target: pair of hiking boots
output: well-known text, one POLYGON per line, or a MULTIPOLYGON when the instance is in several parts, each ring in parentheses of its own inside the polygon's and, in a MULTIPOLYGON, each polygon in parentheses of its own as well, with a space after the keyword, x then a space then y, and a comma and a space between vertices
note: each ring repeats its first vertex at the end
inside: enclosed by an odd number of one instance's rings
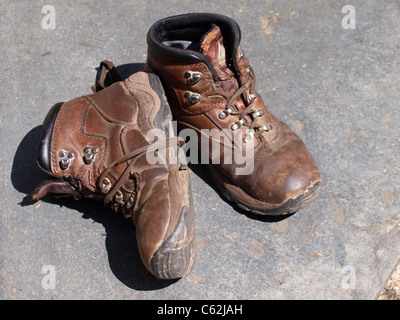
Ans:
POLYGON ((255 73, 240 48, 240 29, 236 22, 225 16, 207 13, 196 13, 169 17, 156 22, 150 29, 147 36, 148 52, 145 70, 133 74, 124 80, 120 78, 114 66, 107 61, 102 62, 100 77, 93 89, 95 93, 53 106, 44 120, 38 154, 38 165, 54 177, 41 183, 30 196, 35 200, 49 194, 95 199, 131 218, 136 227, 138 249, 145 267, 159 279, 173 279, 182 277, 189 273, 195 258, 194 215, 187 163, 182 147, 184 142, 171 128, 171 119, 177 121, 179 133, 188 128, 206 143, 199 144, 202 156, 209 159, 207 166, 211 177, 223 196, 245 210, 264 215, 281 215, 296 212, 314 199, 317 195, 321 180, 318 168, 303 142, 290 128, 275 117, 265 106, 255 87, 255 73), (252 148, 247 157, 252 169, 238 174, 243 166, 226 150, 239 150, 241 155, 250 144, 252 148), (218 155, 212 154, 210 144, 222 146, 218 155), (117 81, 108 86, 104 85, 108 73, 117 81), (213 130, 224 133, 216 138, 206 134, 213 130))

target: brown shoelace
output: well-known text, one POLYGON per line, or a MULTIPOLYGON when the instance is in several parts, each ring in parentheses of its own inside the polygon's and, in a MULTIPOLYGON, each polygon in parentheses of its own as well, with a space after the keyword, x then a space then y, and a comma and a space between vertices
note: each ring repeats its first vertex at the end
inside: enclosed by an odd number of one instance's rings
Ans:
MULTIPOLYGON (((184 144, 184 139, 177 137, 172 137, 164 140, 158 140, 152 144, 147 145, 143 147, 137 149, 126 154, 126 155, 110 164, 102 173, 98 179, 97 183, 100 190, 102 189, 102 184, 103 184, 110 169, 115 166, 139 156, 147 152, 150 147, 154 148, 157 143, 157 150, 167 149, 172 146, 177 145, 180 147, 184 144)), ((135 162, 132 160, 114 185, 110 189, 105 197, 104 201, 104 205, 113 207, 115 209, 122 207, 126 204, 115 195, 120 194, 122 195, 121 188, 128 179, 134 179, 135 173, 134 166, 135 162)), ((135 196, 130 202, 130 207, 133 207, 136 200, 135 196)))
POLYGON ((246 81, 232 96, 228 102, 225 110, 229 110, 224 112, 228 115, 237 115, 239 118, 232 129, 234 130, 238 129, 242 125, 254 130, 257 132, 268 131, 272 130, 272 125, 269 123, 265 125, 257 127, 255 122, 256 118, 264 116, 265 112, 263 108, 258 110, 254 110, 254 103, 257 98, 257 94, 254 88, 255 88, 256 79, 255 78, 254 71, 247 61, 246 64, 246 69, 249 75, 246 81), (238 111, 234 111, 234 105, 237 98, 243 94, 245 94, 245 99, 242 100, 247 104, 245 109, 238 111), (250 124, 247 119, 251 119, 250 124))

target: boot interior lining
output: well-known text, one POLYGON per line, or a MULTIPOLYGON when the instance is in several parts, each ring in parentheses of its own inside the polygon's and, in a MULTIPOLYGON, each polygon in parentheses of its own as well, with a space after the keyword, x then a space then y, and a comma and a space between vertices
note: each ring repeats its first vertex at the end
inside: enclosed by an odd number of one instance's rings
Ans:
POLYGON ((162 44, 167 46, 170 47, 182 49, 187 50, 200 51, 200 45, 198 42, 185 40, 171 40, 169 41, 163 41, 162 44))

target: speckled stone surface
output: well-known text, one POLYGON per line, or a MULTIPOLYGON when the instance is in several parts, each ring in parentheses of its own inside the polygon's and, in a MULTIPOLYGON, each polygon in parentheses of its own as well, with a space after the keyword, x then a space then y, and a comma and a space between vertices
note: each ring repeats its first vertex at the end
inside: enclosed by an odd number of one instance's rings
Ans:
POLYGON ((2 152, 0 158, 0 299, 375 299, 400 256, 400 229, 399 192, 400 170, 399 94, 400 90, 399 49, 400 5, 398 1, 352 1, 356 14, 356 29, 343 29, 342 24, 344 4, 333 1, 175 1, 95 1, 0 1, 0 55, 2 63, 2 84, 0 88, 0 131, 2 152), (132 72, 140 69, 146 58, 146 32, 157 19, 184 12, 214 12, 228 15, 238 22, 242 30, 242 46, 256 73, 258 90, 271 111, 293 128, 305 142, 321 169, 323 185, 320 195, 310 206, 284 219, 265 218, 245 213, 223 200, 214 188, 204 167, 192 164, 191 180, 196 214, 197 255, 194 269, 187 277, 177 281, 158 281, 142 266, 136 246, 135 229, 132 224, 93 201, 45 200, 28 206, 24 198, 44 175, 35 166, 36 150, 42 122, 52 104, 90 93, 100 60, 108 59, 132 72), (50 3, 56 12, 55 29, 42 29, 42 7, 50 3), (54 288, 42 282, 47 275, 46 266, 52 266, 55 276, 54 288))

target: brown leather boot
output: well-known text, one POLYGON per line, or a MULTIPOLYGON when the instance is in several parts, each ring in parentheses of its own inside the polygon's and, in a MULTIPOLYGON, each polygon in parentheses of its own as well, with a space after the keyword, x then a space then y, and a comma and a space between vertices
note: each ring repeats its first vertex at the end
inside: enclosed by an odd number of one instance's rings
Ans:
POLYGON ((189 128, 196 130, 200 136, 208 136, 201 129, 213 129, 240 133, 243 151, 247 143, 254 144, 254 169, 247 174, 237 174, 238 165, 233 159, 232 163, 210 163, 208 167, 213 180, 224 196, 242 208, 260 214, 280 215, 294 212, 305 206, 315 198, 321 182, 319 169, 302 141, 289 127, 274 116, 265 106, 255 87, 255 73, 239 47, 240 39, 240 30, 236 22, 227 17, 215 14, 201 13, 174 16, 158 21, 150 29, 147 36, 148 54, 146 67, 155 71, 162 81, 175 119, 180 129, 189 128))
POLYGON ((123 213, 127 217, 131 217, 136 227, 137 243, 142 260, 147 269, 157 277, 164 279, 173 279, 183 277, 190 271, 194 261, 195 250, 194 239, 194 217, 187 166, 181 164, 178 158, 167 164, 150 164, 147 159, 146 152, 153 142, 147 136, 150 130, 157 129, 159 143, 163 139, 171 144, 173 140, 169 127, 172 116, 161 83, 156 75, 138 71, 124 81, 119 81, 104 89, 93 94, 77 98, 71 101, 54 105, 44 121, 38 155, 38 165, 55 178, 38 186, 31 196, 35 201, 50 193, 78 198, 90 198, 103 201, 105 205, 123 213))

